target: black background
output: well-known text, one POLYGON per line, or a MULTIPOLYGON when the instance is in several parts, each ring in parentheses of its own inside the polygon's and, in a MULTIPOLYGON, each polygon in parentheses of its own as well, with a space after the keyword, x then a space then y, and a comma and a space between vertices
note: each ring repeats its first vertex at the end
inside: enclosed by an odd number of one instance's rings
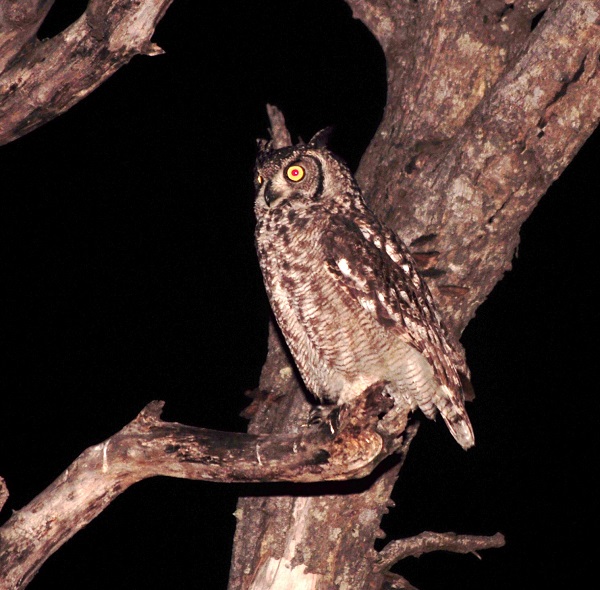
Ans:
MULTIPOLYGON (((43 489, 84 449, 118 431, 151 399, 165 399, 165 419, 218 429, 243 430, 246 423, 237 415, 248 404, 243 392, 256 386, 266 351, 268 308, 253 248, 252 177, 255 138, 266 136, 265 102, 277 104, 285 113, 292 133, 306 139, 323 126, 334 125, 333 148, 355 168, 379 122, 385 101, 385 60, 376 42, 342 1, 312 1, 212 3, 176 0, 157 30, 155 40, 168 53, 154 58, 137 57, 68 113, 0 150, 3 196, 1 202, 2 402, 0 417, 0 468, 11 493, 2 521, 43 489)), ((598 475, 598 449, 596 233, 600 179, 600 136, 596 132, 525 224, 515 265, 478 312, 463 336, 478 398, 469 408, 477 438, 476 448, 464 454, 441 424, 423 423, 395 492, 396 507, 383 523, 391 539, 427 530, 506 534, 508 546, 476 557, 435 554, 405 561, 396 569, 422 590, 524 587, 548 588, 581 587, 591 574, 595 553, 587 538, 598 523, 593 477, 598 475)), ((226 588, 237 497, 241 493, 260 493, 260 488, 156 478, 133 486, 46 563, 31 588, 226 588)), ((53 36, 82 12, 86 2, 57 2, 42 35, 53 36)))

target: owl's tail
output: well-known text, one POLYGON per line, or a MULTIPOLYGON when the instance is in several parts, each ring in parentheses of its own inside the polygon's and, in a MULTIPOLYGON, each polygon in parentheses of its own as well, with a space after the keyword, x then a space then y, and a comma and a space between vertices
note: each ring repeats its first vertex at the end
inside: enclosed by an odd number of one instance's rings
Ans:
POLYGON ((474 432, 464 405, 456 403, 456 397, 446 385, 441 385, 433 399, 434 404, 438 409, 443 419, 455 440, 460 444, 463 449, 467 450, 475 444, 474 432))

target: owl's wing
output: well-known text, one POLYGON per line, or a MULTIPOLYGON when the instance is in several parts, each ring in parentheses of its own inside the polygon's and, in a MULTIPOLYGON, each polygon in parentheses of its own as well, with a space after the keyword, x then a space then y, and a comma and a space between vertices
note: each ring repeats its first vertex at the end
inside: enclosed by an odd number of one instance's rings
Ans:
POLYGON ((377 222, 359 224, 341 216, 332 216, 330 224, 322 239, 322 244, 329 270, 337 279, 341 288, 345 290, 384 327, 396 332, 401 339, 421 352, 426 353, 424 344, 428 339, 437 346, 447 339, 427 286, 418 274, 414 262, 407 249, 392 232, 377 222), (428 331, 424 326, 432 326, 428 331))
MULTIPOLYGON (((387 229, 375 220, 355 222, 339 215, 333 215, 327 231, 322 238, 322 246, 327 262, 328 270, 338 281, 339 286, 353 298, 386 329, 417 350, 428 360, 440 385, 444 395, 458 396, 458 420, 472 433, 462 402, 465 388, 470 387, 468 369, 461 353, 452 346, 451 340, 436 311, 430 291, 416 270, 415 264, 407 249, 391 230, 387 229)), ((453 433, 458 424, 451 425, 445 410, 454 415, 450 408, 439 407, 453 400, 440 400, 436 405, 453 433)))

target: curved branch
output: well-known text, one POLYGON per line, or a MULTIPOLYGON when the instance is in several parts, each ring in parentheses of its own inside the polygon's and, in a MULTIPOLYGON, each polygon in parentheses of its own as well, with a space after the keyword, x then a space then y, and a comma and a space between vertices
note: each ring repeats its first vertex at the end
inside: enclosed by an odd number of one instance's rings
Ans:
MULTIPOLYGON (((135 3, 128 0, 90 0, 84 14, 63 32, 44 42, 35 39, 34 34, 45 15, 41 8, 36 12, 31 9, 24 21, 6 19, 7 9, 3 7, 4 15, 3 28, 13 26, 17 39, 11 50, 13 54, 17 53, 25 40, 32 39, 31 46, 12 59, 0 77, 0 146, 28 133, 64 112, 95 89, 136 54, 155 55, 162 53, 161 49, 150 41, 157 24, 163 16, 173 0, 141 0, 135 3)), ((50 5, 39 2, 45 11, 50 5)))
MULTIPOLYGON (((254 482, 277 481, 308 482, 357 478, 368 475, 377 464, 403 444, 403 437, 376 431, 377 415, 386 412, 390 405, 389 400, 381 395, 382 385, 370 387, 358 405, 340 415, 339 428, 326 421, 317 427, 308 427, 299 435, 265 435, 228 433, 160 421, 163 402, 151 402, 133 421, 107 440, 86 450, 44 491, 25 507, 13 515, 0 530, 0 587, 16 589, 25 587, 47 558, 78 531, 89 523, 121 493, 136 482, 158 475, 218 482, 254 482)), ((0 480, 0 501, 3 494, 0 480)))
POLYGON ((435 551, 446 551, 465 554, 470 553, 477 555, 477 551, 493 548, 499 548, 505 546, 505 538, 500 532, 491 536, 461 535, 454 533, 438 533, 425 531, 417 535, 408 538, 395 540, 389 543, 378 553, 377 566, 379 570, 388 569, 397 562, 410 556, 419 557, 423 554, 435 551))

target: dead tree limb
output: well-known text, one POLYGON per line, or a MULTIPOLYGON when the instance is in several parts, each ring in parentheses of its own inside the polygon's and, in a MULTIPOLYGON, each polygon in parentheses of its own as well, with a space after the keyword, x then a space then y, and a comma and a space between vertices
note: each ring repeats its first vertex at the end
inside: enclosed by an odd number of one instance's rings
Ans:
POLYGON ((381 570, 388 569, 397 562, 408 557, 419 557, 424 554, 435 551, 446 551, 465 554, 470 553, 477 555, 477 551, 504 546, 505 542, 504 536, 500 533, 490 536, 458 535, 454 533, 439 533, 424 531, 424 532, 409 538, 395 540, 390 542, 379 552, 378 563, 381 570))
POLYGON ((465 554, 470 553, 480 559, 479 551, 494 548, 502 548, 505 544, 505 537, 500 533, 490 536, 460 535, 453 533, 437 533, 426 531, 412 537, 391 541, 379 552, 376 567, 385 572, 385 590, 418 590, 401 576, 386 571, 396 563, 408 557, 419 557, 424 554, 436 551, 444 551, 465 554))
MULTIPOLYGON (((222 432, 164 422, 159 418, 164 402, 152 402, 133 421, 107 440, 84 451, 53 483, 26 506, 14 514, 0 530, 0 588, 17 589, 25 587, 48 557, 99 514, 120 494, 136 482, 158 475, 216 482, 262 482, 273 481, 306 482, 359 478, 369 474, 378 463, 405 444, 406 434, 378 431, 378 417, 391 407, 389 399, 381 395, 382 386, 373 386, 356 406, 341 413, 335 428, 328 422, 315 426, 306 426, 299 434, 277 436, 222 432)), ((8 495, 0 479, 0 502, 8 495)))
POLYGON ((158 55, 163 51, 150 40, 155 28, 173 0, 143 0, 137 3, 126 0, 91 0, 82 16, 64 31, 50 39, 42 41, 36 38, 37 31, 53 2, 29 0, 17 3, 7 0, 0 0, 0 116, 0 146, 30 132, 64 112, 95 89, 136 55, 158 55))

